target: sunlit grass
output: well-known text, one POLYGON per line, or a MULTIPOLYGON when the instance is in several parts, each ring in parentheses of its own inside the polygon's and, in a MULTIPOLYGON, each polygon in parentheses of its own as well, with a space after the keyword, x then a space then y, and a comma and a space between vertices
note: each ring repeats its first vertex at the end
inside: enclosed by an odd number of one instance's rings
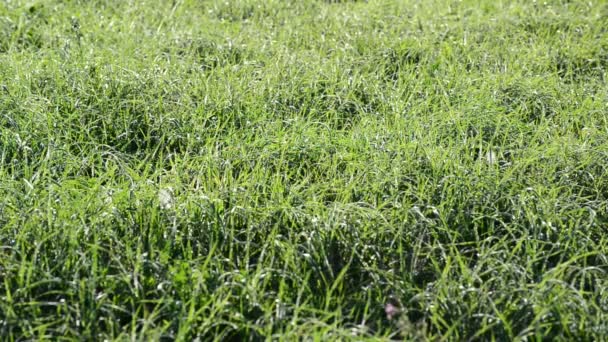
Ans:
POLYGON ((17 1, 0 3, 0 335, 3 340, 46 339, 94 340, 159 339, 409 340, 603 340, 608 336, 608 239, 608 85, 607 5, 600 1, 263 1, 17 1))

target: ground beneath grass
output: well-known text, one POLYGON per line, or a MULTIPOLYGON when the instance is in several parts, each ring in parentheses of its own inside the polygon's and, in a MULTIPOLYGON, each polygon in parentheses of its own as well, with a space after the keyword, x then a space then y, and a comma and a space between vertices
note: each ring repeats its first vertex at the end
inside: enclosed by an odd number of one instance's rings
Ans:
POLYGON ((603 340, 608 338, 608 6, 605 1, 399 1, 195 0, 153 1, 32 1, 14 0, 0 2, 0 335, 3 340, 299 340, 603 340))

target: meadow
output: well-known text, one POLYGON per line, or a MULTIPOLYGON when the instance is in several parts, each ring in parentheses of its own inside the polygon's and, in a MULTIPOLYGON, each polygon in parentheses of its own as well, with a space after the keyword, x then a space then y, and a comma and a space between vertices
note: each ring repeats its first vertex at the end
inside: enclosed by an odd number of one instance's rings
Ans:
POLYGON ((236 340, 384 341, 389 340, 471 341, 476 340, 607 340, 608 336, 608 2, 600 0, 494 1, 419 0, 322 1, 276 0, 127 0, 7 0, 0 2, 0 339, 8 341, 43 340, 236 340))

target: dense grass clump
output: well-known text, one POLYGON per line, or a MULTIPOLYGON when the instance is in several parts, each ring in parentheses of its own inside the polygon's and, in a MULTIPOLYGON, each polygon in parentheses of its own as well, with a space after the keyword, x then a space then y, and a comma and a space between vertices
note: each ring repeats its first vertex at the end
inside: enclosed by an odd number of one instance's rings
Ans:
POLYGON ((312 339, 321 340, 604 340, 608 338, 608 39, 608 5, 602 1, 299 1, 295 0, 173 1, 12 1, 0 3, 0 334, 2 340, 58 339, 81 340, 213 340, 312 339))

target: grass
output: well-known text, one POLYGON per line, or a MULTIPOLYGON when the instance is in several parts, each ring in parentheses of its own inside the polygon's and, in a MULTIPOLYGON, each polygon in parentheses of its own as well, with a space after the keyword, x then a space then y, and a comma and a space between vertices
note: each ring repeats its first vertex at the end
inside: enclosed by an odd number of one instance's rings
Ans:
POLYGON ((0 3, 0 334, 3 340, 263 340, 605 340, 608 336, 608 84, 607 4, 603 1, 319 1, 274 0, 194 1, 33 1, 13 0, 0 3))

